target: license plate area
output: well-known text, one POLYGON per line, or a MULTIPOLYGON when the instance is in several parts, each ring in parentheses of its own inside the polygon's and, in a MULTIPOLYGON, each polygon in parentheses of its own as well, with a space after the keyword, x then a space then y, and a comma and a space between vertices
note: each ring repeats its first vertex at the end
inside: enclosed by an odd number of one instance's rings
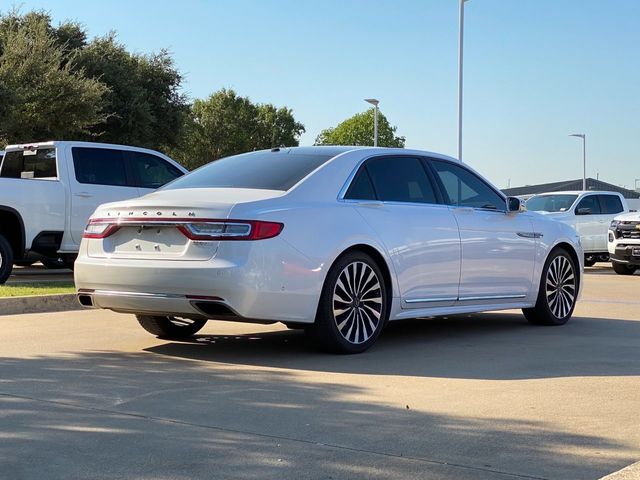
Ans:
POLYGON ((123 259, 174 260, 207 260, 213 257, 217 250, 218 242, 192 242, 174 225, 122 225, 115 233, 101 240, 88 242, 88 253, 90 257, 103 257, 123 259))
POLYGON ((632 247, 631 252, 632 256, 636 257, 640 257, 640 247, 632 247))

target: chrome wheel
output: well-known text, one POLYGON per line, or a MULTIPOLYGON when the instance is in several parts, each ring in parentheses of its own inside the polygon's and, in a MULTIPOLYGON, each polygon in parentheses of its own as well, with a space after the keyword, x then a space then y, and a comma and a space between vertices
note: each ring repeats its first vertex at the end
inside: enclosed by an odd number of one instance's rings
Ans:
POLYGON ((573 265, 565 256, 559 255, 553 259, 548 268, 546 276, 546 295, 547 303, 552 314, 558 319, 562 319, 568 316, 571 312, 575 302, 577 292, 576 285, 576 278, 573 265))
POLYGON ((367 341, 377 330, 382 318, 383 306, 382 288, 377 274, 369 265, 360 261, 355 261, 347 265, 338 276, 333 291, 332 301, 333 317, 337 329, 345 340, 353 344, 361 344, 367 341))

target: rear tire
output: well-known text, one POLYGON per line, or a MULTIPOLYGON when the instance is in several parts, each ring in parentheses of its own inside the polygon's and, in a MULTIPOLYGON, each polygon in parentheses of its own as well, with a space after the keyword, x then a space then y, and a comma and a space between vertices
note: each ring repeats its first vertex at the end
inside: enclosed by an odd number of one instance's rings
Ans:
POLYGON ((565 324, 571 317, 575 307, 579 288, 578 271, 574 261, 567 251, 561 248, 557 248, 551 252, 545 263, 541 277, 536 305, 532 308, 523 309, 524 316, 533 325, 557 326, 565 324))
POLYGON ((638 267, 619 263, 616 262, 612 262, 612 265, 613 269, 617 274, 622 275, 633 275, 638 267))
POLYGON ((584 262, 584 263, 586 267, 590 267, 594 266, 597 260, 597 259, 596 255, 585 255, 584 262))
POLYGON ((0 235, 0 285, 5 283, 8 279, 11 274, 13 267, 14 257, 13 252, 11 246, 4 236, 0 235))
POLYGON ((169 316, 136 315, 137 320, 146 331, 161 338, 174 339, 188 338, 196 333, 203 328, 207 321, 206 319, 186 319, 169 316))
POLYGON ((382 272, 375 260, 364 252, 354 251, 341 256, 329 270, 322 290, 315 322, 305 330, 321 349, 338 353, 353 354, 365 351, 376 341, 389 316, 389 297, 382 272))

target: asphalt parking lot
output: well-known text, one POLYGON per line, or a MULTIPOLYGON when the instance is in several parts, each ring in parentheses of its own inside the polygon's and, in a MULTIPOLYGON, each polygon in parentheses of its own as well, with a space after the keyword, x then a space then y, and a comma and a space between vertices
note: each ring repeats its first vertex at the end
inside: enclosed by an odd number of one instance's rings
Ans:
POLYGON ((101 311, 84 311, 0 317, 0 477, 13 479, 74 478, 179 479, 195 478, 308 479, 400 478, 405 479, 596 479, 640 460, 640 296, 640 275, 619 277, 606 268, 589 269, 582 299, 570 324, 557 328, 529 326, 517 311, 392 324, 372 350, 358 356, 332 356, 314 352, 299 332, 287 330, 281 325, 262 326, 212 322, 191 342, 157 340, 143 331, 133 317, 101 311))

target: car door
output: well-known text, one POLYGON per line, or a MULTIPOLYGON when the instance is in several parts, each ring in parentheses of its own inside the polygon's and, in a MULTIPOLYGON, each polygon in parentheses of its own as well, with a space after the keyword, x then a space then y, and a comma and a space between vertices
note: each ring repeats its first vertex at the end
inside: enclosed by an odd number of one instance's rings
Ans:
POLYGON ((470 302, 487 301, 500 303, 521 302, 532 290, 533 274, 535 262, 536 240, 532 222, 528 214, 515 212, 507 213, 505 198, 475 173, 460 164, 444 160, 430 159, 429 163, 433 169, 436 178, 457 221, 461 240, 461 270, 459 292, 459 302, 470 302))
POLYGON ((157 155, 138 151, 125 151, 125 159, 127 166, 133 177, 135 182, 138 187, 140 196, 145 195, 183 175, 183 172, 164 159, 157 155))
POLYGON ((599 230, 601 234, 596 238, 596 248, 601 252, 608 252, 608 242, 607 238, 609 226, 614 217, 624 211, 624 207, 619 196, 615 194, 600 194, 598 197, 600 204, 602 213, 599 219, 599 230))
POLYGON ((71 197, 70 229, 73 241, 79 245, 88 220, 99 205, 106 203, 134 198, 140 195, 133 179, 127 169, 125 163, 125 154, 123 150, 106 148, 90 147, 75 147, 71 147, 72 171, 69 172, 71 197))
POLYGON ((415 308, 452 305, 457 300, 460 265, 460 243, 457 225, 454 216, 447 206, 440 203, 433 179, 420 158, 411 156, 377 156, 369 159, 361 166, 345 196, 346 201, 354 202, 354 207, 377 234, 387 251, 397 276, 403 308, 415 308))
POLYGON ((589 194, 581 198, 575 208, 574 213, 576 221, 576 230, 580 236, 582 245, 585 252, 595 252, 606 251, 606 241, 603 249, 599 249, 598 244, 600 243, 598 237, 603 236, 606 240, 607 227, 602 212, 600 202, 597 194, 589 194))

